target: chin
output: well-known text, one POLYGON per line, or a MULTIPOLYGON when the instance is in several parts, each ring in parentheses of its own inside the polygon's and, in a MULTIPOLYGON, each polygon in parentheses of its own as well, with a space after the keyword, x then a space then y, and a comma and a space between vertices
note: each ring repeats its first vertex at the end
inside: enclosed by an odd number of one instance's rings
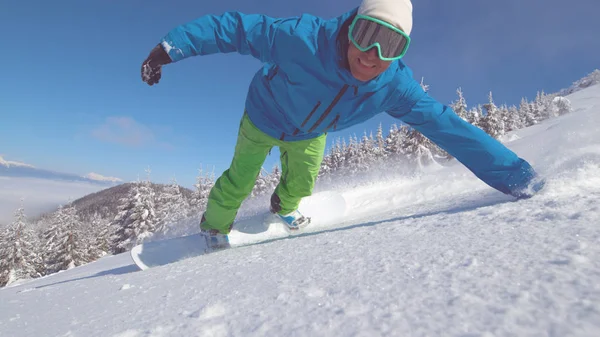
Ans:
POLYGON ((377 76, 367 75, 361 74, 354 71, 351 71, 352 74, 354 78, 360 81, 367 82, 365 81, 369 81, 376 77, 377 76))

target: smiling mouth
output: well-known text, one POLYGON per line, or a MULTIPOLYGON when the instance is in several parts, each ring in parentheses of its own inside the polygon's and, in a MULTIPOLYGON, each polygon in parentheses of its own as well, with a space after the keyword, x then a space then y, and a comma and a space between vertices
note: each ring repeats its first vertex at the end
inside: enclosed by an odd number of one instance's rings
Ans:
POLYGON ((364 61, 359 57, 357 59, 359 64, 364 68, 375 68, 376 66, 375 64, 371 64, 364 61))

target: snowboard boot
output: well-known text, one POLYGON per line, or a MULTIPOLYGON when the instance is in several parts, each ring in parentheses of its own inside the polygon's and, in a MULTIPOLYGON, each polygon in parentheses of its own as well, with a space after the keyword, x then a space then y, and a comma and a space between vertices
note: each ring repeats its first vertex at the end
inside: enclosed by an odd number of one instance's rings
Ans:
POLYGON ((229 241, 228 235, 220 233, 217 229, 206 229, 202 228, 202 224, 206 221, 203 214, 200 224, 201 230, 200 234, 206 239, 207 252, 211 252, 224 249, 227 249, 231 247, 229 241))
POLYGON ((276 193, 273 193, 271 197, 270 204, 270 212, 276 215, 283 222, 285 226, 288 231, 296 231, 305 227, 310 223, 311 219, 302 215, 298 210, 296 210, 288 214, 282 215, 280 213, 282 209, 280 205, 281 201, 279 197, 276 193))
POLYGON ((304 228, 310 224, 311 218, 303 216, 298 210, 296 210, 288 214, 283 215, 278 213, 276 213, 280 220, 284 223, 287 230, 290 231, 296 231, 304 228))
POLYGON ((201 229, 201 235, 203 235, 206 241, 207 249, 208 252, 211 252, 219 250, 227 249, 231 247, 229 241, 228 235, 222 234, 216 230, 209 230, 201 229))

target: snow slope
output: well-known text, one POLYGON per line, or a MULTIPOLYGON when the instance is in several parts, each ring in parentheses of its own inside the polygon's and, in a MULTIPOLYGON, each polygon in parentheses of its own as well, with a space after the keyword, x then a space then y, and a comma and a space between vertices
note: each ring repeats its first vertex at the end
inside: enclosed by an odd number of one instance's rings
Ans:
POLYGON ((341 191, 350 205, 344 220, 334 227, 307 234, 233 249, 138 273, 127 254, 108 257, 85 266, 0 290, 0 336, 464 336, 600 336, 600 85, 570 95, 575 112, 507 136, 507 145, 532 163, 548 180, 546 189, 534 198, 516 202, 482 183, 460 165, 433 169, 418 177, 384 181, 368 186, 341 191))

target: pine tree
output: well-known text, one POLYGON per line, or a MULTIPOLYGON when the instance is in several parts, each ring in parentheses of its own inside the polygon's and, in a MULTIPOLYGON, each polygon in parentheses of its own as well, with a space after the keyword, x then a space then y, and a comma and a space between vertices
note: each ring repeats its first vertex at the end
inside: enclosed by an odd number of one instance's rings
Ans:
MULTIPOLYGON (((336 143, 331 152, 331 159, 330 163, 331 167, 331 172, 334 173, 342 169, 343 169, 345 162, 345 151, 343 143, 342 145, 342 141, 339 137, 336 141, 336 143)), ((345 139, 344 142, 345 144, 345 139)))
POLYGON ((206 206, 210 192, 215 182, 214 173, 204 173, 201 167, 197 176, 196 182, 194 185, 195 189, 192 194, 191 203, 191 207, 194 211, 194 213, 202 213, 206 208, 206 206))
POLYGON ((535 108, 538 114, 538 122, 552 117, 552 113, 551 108, 552 101, 550 96, 546 95, 544 91, 538 91, 534 103, 535 108))
POLYGON ((356 162, 356 172, 365 172, 369 170, 371 166, 374 162, 376 157, 375 154, 375 141, 373 135, 367 136, 367 133, 365 132, 359 144, 358 156, 358 160, 356 162))
POLYGON ((267 194, 269 191, 271 186, 270 185, 270 180, 269 173, 267 172, 263 169, 262 168, 255 182, 255 184, 251 193, 251 197, 254 197, 267 194))
POLYGON ((83 237, 81 229, 82 223, 74 205, 71 204, 59 209, 56 214, 56 220, 57 224, 60 229, 53 245, 54 251, 50 252, 52 264, 47 268, 53 272, 70 269, 87 263, 91 261, 89 253, 90 251, 89 242, 83 237))
POLYGON ((478 105, 471 109, 470 109, 466 120, 470 123, 477 127, 481 128, 481 121, 483 117, 483 110, 481 105, 478 105))
POLYGON ((98 213, 95 213, 89 221, 93 229, 94 237, 93 242, 89 250, 89 255, 92 261, 93 260, 100 258, 110 253, 111 249, 110 248, 111 246, 110 237, 113 230, 111 230, 110 221, 101 217, 98 213))
POLYGON ((576 81, 568 88, 560 91, 558 95, 562 96, 566 96, 585 88, 589 87, 596 84, 600 83, 600 70, 597 69, 592 72, 583 78, 576 81))
POLYGON ((435 162, 431 149, 433 143, 430 142, 426 137, 416 130, 412 129, 409 133, 405 140, 403 145, 404 151, 409 161, 418 167, 422 168, 426 166, 435 162))
POLYGON ((281 171, 278 165, 274 165, 274 166, 271 172, 269 173, 268 178, 269 193, 270 193, 275 190, 275 189, 279 183, 281 178, 281 171))
POLYGON ((114 253, 121 253, 130 249, 134 246, 150 238, 156 231, 155 194, 148 181, 143 181, 134 184, 128 197, 123 199, 117 215, 110 225, 116 229, 112 236, 111 241, 114 253))
POLYGON ((505 133, 509 132, 508 127, 509 123, 510 113, 508 106, 505 104, 503 104, 503 105, 499 107, 499 112, 500 118, 502 121, 504 127, 503 129, 504 133, 505 133))
POLYGON ((524 127, 528 127, 537 124, 538 122, 536 115, 532 106, 525 98, 522 98, 519 109, 519 112, 522 117, 522 121, 524 122, 524 127))
POLYGON ((374 151, 375 160, 378 162, 382 162, 387 158, 388 152, 387 154, 386 142, 385 138, 383 136, 383 128, 381 122, 377 130, 376 141, 376 145, 377 145, 374 151))
POLYGON ((517 130, 523 127, 521 123, 521 119, 519 113, 519 112, 516 106, 512 105, 508 110, 507 112, 505 125, 506 127, 506 131, 508 132, 517 130))
POLYGON ((402 125, 399 129, 396 124, 393 124, 389 133, 386 139, 386 147, 388 155, 388 159, 396 161, 403 161, 406 157, 405 151, 405 147, 404 143, 406 138, 410 132, 410 127, 406 125, 402 125))
POLYGON ((564 97, 558 96, 552 100, 551 111, 552 109, 553 116, 560 116, 566 114, 567 114, 573 111, 570 100, 564 97))
POLYGON ((359 141, 355 135, 352 137, 350 137, 349 144, 345 152, 345 161, 344 165, 350 175, 357 173, 357 169, 360 165, 359 148, 359 141))
POLYGON ((158 195, 156 207, 157 211, 157 219, 156 232, 166 233, 171 225, 176 224, 187 216, 188 210, 187 203, 181 191, 181 187, 178 184, 176 179, 172 178, 171 183, 165 187, 165 189, 158 195))
POLYGON ((397 141, 398 137, 399 130, 397 124, 392 124, 388 133, 388 134, 385 139, 385 144, 386 152, 391 156, 396 156, 394 155, 400 152, 400 143, 397 141))
POLYGON ((466 99, 465 99, 461 88, 457 89, 458 98, 456 101, 451 104, 451 108, 453 109, 456 114, 464 120, 471 122, 469 119, 469 113, 466 101, 466 99))
POLYGON ((318 175, 318 179, 328 176, 333 173, 332 172, 332 159, 333 161, 331 149, 330 151, 326 153, 323 157, 319 171, 318 175))
POLYGON ((487 112, 481 123, 481 128, 492 137, 497 139, 505 133, 504 129, 505 129, 503 120, 500 112, 498 108, 495 104, 493 100, 492 92, 490 92, 488 96, 488 103, 483 106, 487 112))
POLYGON ((42 235, 42 256, 45 267, 45 274, 51 274, 57 271, 54 266, 57 265, 56 256, 56 252, 58 251, 60 244, 60 239, 63 235, 62 223, 60 221, 61 217, 58 214, 64 206, 61 206, 57 211, 52 214, 52 216, 47 219, 48 225, 42 235))
POLYGON ((14 215, 15 219, 9 227, 4 229, 2 235, 0 235, 0 286, 8 285, 18 280, 33 278, 41 276, 39 272, 41 262, 41 258, 35 248, 35 241, 33 233, 27 226, 24 208, 21 207, 16 210, 14 215))

